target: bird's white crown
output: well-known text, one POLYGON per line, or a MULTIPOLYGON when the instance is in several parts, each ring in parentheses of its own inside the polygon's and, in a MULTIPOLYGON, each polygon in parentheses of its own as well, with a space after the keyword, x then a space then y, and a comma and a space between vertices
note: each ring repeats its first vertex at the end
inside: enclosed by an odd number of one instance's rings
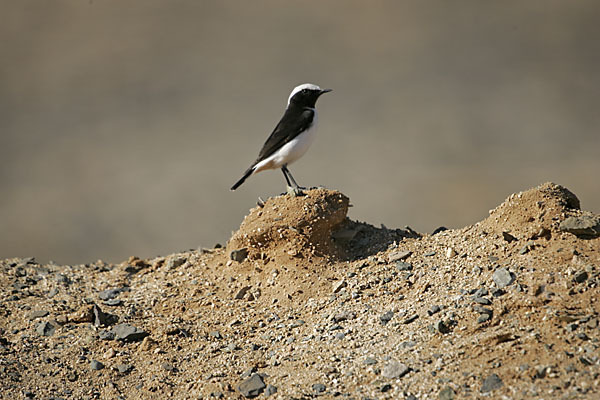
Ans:
POLYGON ((288 98, 288 100, 287 104, 289 105, 292 97, 297 93, 300 91, 304 89, 315 90, 319 91, 322 89, 318 86, 310 83, 306 83, 295 87, 292 91, 288 98))

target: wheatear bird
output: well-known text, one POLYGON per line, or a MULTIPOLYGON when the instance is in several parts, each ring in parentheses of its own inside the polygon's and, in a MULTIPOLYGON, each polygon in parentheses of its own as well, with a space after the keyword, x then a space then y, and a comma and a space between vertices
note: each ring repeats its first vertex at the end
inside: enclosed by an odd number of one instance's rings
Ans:
POLYGON ((281 168, 288 186, 288 190, 295 194, 301 194, 300 188, 289 171, 287 166, 305 154, 314 138, 317 122, 317 112, 315 108, 317 99, 323 94, 331 91, 331 89, 322 89, 316 85, 308 83, 297 86, 293 89, 288 99, 287 107, 281 119, 264 144, 255 162, 246 170, 241 179, 232 186, 231 191, 235 190, 250 176, 264 170, 281 168))

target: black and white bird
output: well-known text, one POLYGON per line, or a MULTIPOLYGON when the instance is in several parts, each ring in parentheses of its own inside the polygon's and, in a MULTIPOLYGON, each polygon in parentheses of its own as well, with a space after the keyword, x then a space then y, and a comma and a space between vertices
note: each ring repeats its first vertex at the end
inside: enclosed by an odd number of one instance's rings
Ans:
POLYGON ((298 86, 293 89, 288 99, 287 107, 281 119, 264 144, 256 160, 244 173, 240 180, 231 187, 232 191, 237 189, 247 178, 256 173, 270 169, 281 169, 288 185, 288 192, 301 195, 301 190, 288 169, 288 165, 297 160, 305 154, 314 139, 317 123, 317 112, 315 108, 317 99, 323 94, 331 91, 331 89, 322 89, 316 85, 307 83, 298 86))

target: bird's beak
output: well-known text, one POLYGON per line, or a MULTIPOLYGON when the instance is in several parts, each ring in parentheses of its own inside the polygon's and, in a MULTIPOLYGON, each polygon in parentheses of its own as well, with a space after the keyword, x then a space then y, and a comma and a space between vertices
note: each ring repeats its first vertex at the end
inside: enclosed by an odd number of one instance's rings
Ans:
POLYGON ((321 90, 320 94, 322 94, 327 93, 332 91, 332 89, 324 89, 322 90, 321 90))

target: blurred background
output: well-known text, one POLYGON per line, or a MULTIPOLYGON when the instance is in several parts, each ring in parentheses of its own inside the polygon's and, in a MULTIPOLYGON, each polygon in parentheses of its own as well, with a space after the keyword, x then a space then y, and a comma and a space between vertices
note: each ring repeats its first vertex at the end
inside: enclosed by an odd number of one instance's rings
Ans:
POLYGON ((352 199, 351 218, 391 228, 408 226, 425 233, 439 226, 460 227, 479 221, 510 194, 550 181, 565 185, 581 199, 583 209, 600 212, 600 111, 600 3, 594 0, 567 2, 560 0, 483 2, 478 1, 281 1, 24 0, 0 3, 0 258, 34 256, 39 260, 76 264, 102 259, 116 263, 132 255, 148 257, 225 242, 260 196, 266 198, 286 190, 280 170, 253 175, 236 193, 228 190, 253 160, 283 112, 290 90, 305 81, 335 90, 319 99, 319 134, 308 154, 290 168, 299 184, 340 190, 352 199))

